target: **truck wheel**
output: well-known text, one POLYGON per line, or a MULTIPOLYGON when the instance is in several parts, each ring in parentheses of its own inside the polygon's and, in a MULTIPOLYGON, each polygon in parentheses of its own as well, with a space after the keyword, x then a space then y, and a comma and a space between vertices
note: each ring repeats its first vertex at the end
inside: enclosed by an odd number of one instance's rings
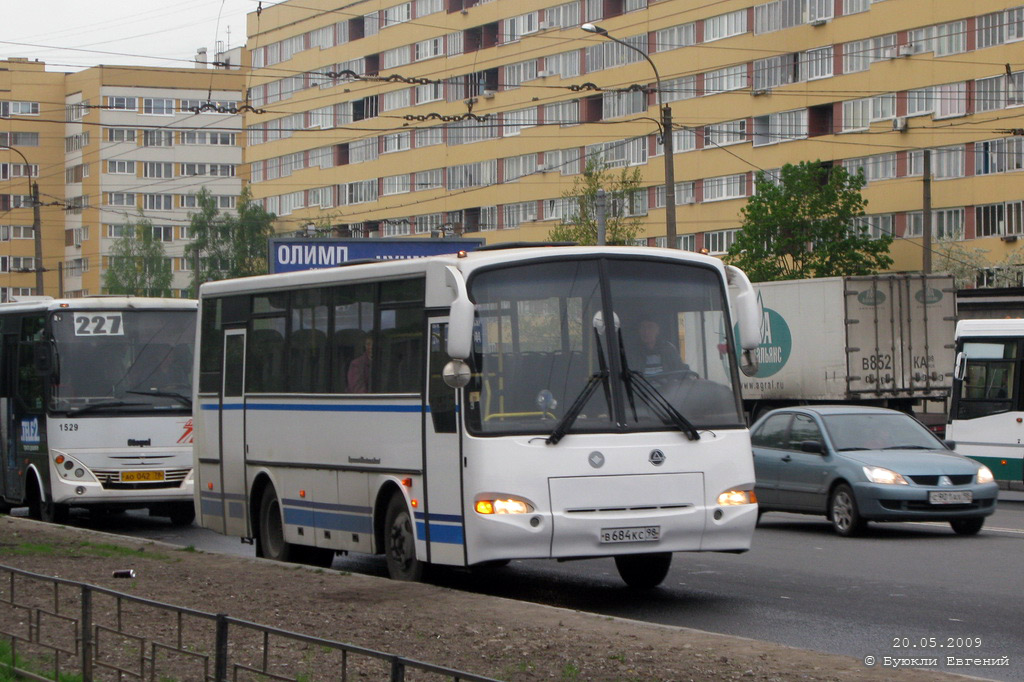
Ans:
POLYGON ((401 494, 395 493, 390 500, 386 511, 384 533, 384 549, 389 576, 393 579, 404 581, 419 581, 422 577, 425 564, 417 559, 416 554, 414 526, 404 498, 401 494))
POLYGON ((840 484, 833 492, 829 507, 829 516, 836 533, 844 537, 850 537, 860 534, 867 523, 860 517, 855 498, 851 488, 845 484, 840 484))
POLYGON ((620 576, 629 587, 637 589, 651 589, 661 584, 667 575, 672 559, 672 553, 621 555, 615 557, 615 564, 620 576))
POLYGON ((984 525, 985 519, 983 518, 972 518, 951 520, 950 524, 954 532, 958 535, 963 535, 968 536, 978 534, 984 525))
POLYGON ((170 505, 168 516, 172 525, 177 526, 187 526, 192 524, 196 518, 194 503, 190 502, 177 502, 170 505))
POLYGON ((258 533, 262 557, 283 562, 295 561, 299 548, 285 541, 283 533, 283 522, 282 511, 273 485, 267 485, 263 492, 260 505, 258 533))

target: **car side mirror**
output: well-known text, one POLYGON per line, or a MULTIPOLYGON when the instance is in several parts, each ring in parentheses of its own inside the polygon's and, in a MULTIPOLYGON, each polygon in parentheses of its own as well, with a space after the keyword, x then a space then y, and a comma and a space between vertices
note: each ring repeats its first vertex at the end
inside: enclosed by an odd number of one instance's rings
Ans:
POLYGON ((946 448, 952 451, 956 449, 956 442, 952 440, 943 440, 943 443, 946 448))
POLYGON ((800 443, 800 447, 801 451, 811 453, 824 454, 824 448, 822 442, 815 440, 805 440, 800 443))

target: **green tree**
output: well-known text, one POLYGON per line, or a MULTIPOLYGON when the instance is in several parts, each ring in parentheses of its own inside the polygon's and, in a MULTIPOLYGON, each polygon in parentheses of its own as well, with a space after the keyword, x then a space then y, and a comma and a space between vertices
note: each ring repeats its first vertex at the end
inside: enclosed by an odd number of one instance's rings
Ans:
POLYGON ((103 274, 103 285, 106 292, 111 294, 141 296, 167 297, 171 295, 172 270, 161 240, 155 238, 153 225, 151 221, 140 214, 139 221, 126 224, 121 235, 111 247, 109 266, 103 274))
POLYGON ((860 220, 867 204, 860 191, 865 183, 862 172, 852 176, 841 166, 826 167, 819 161, 783 165, 777 183, 760 171, 757 175, 755 192, 741 211, 744 222, 725 259, 744 270, 752 281, 765 281, 848 275, 872 274, 891 265, 893 261, 889 254, 892 236, 871 237, 867 224, 860 220))
POLYGON ((264 274, 268 272, 267 256, 268 240, 274 233, 273 222, 276 216, 266 211, 252 200, 249 188, 244 188, 238 200, 235 213, 221 213, 216 205, 216 200, 204 186, 196 195, 199 210, 190 215, 190 228, 193 239, 185 248, 185 256, 193 266, 193 297, 197 293, 199 284, 208 281, 264 274), (198 269, 194 266, 198 259, 198 269))
POLYGON ((604 189, 606 194, 606 243, 610 245, 623 245, 631 243, 637 236, 640 230, 640 217, 628 215, 631 203, 639 199, 640 185, 640 169, 623 169, 616 174, 597 154, 587 159, 583 174, 576 178, 572 188, 562 194, 574 207, 562 221, 549 232, 549 238, 553 241, 575 242, 582 245, 593 245, 597 243, 597 220, 596 201, 598 189, 604 189))
POLYGON ((963 240, 963 233, 937 239, 933 244, 933 270, 937 272, 945 272, 953 275, 956 289, 973 288, 978 284, 979 277, 983 271, 987 273, 988 286, 999 287, 1010 287, 1019 286, 1021 272, 1024 267, 1024 256, 1019 249, 1009 250, 1001 260, 993 260, 988 249, 968 246, 963 240))

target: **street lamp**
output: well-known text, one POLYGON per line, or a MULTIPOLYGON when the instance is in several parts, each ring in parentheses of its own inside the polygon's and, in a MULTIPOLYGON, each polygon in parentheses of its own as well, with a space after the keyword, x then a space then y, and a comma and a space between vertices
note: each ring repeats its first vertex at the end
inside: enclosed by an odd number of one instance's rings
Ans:
POLYGON ((667 244, 669 248, 677 248, 676 223, 675 182, 673 157, 674 149, 672 134, 672 127, 671 108, 664 104, 663 98, 660 75, 656 66, 646 52, 609 34, 607 30, 592 23, 586 23, 581 26, 581 30, 599 35, 607 39, 624 46, 640 54, 648 63, 654 72, 656 83, 656 98, 660 113, 659 125, 661 132, 664 156, 666 229, 667 244))
POLYGON ((13 147, 0 147, 0 151, 9 151, 17 153, 24 161, 29 171, 27 176, 33 208, 33 230, 36 283, 36 295, 44 295, 43 266, 41 232, 41 222, 38 184, 31 179, 31 164, 21 151, 13 147))

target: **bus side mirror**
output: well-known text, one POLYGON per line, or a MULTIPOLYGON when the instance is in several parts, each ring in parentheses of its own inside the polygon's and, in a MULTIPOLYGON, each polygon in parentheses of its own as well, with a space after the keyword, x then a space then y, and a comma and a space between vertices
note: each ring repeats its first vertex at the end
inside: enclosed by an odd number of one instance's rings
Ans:
POLYGON ((469 298, 465 282, 461 273, 455 268, 451 266, 446 266, 446 284, 454 292, 454 299, 451 305, 449 320, 447 344, 447 353, 451 359, 465 361, 471 356, 473 343, 473 330, 475 311, 475 306, 469 298))
POLYGON ((748 376, 754 376, 758 370, 758 361, 753 352, 761 343, 760 315, 755 292, 749 280, 743 271, 733 266, 726 266, 727 282, 738 290, 734 298, 734 309, 737 319, 739 331, 739 343, 742 350, 740 368, 743 373, 748 376))
POLYGON ((44 341, 40 341, 33 344, 33 362, 36 373, 41 376, 48 376, 52 374, 54 370, 54 366, 52 350, 48 342, 44 341))
POLYGON ((967 357, 965 353, 961 351, 957 354, 954 365, 953 378, 957 380, 963 380, 965 375, 967 357))
POLYGON ((462 388, 468 384, 471 378, 471 372, 468 364, 464 360, 456 359, 448 362, 443 369, 442 374, 442 378, 445 384, 452 388, 458 389, 462 388))

